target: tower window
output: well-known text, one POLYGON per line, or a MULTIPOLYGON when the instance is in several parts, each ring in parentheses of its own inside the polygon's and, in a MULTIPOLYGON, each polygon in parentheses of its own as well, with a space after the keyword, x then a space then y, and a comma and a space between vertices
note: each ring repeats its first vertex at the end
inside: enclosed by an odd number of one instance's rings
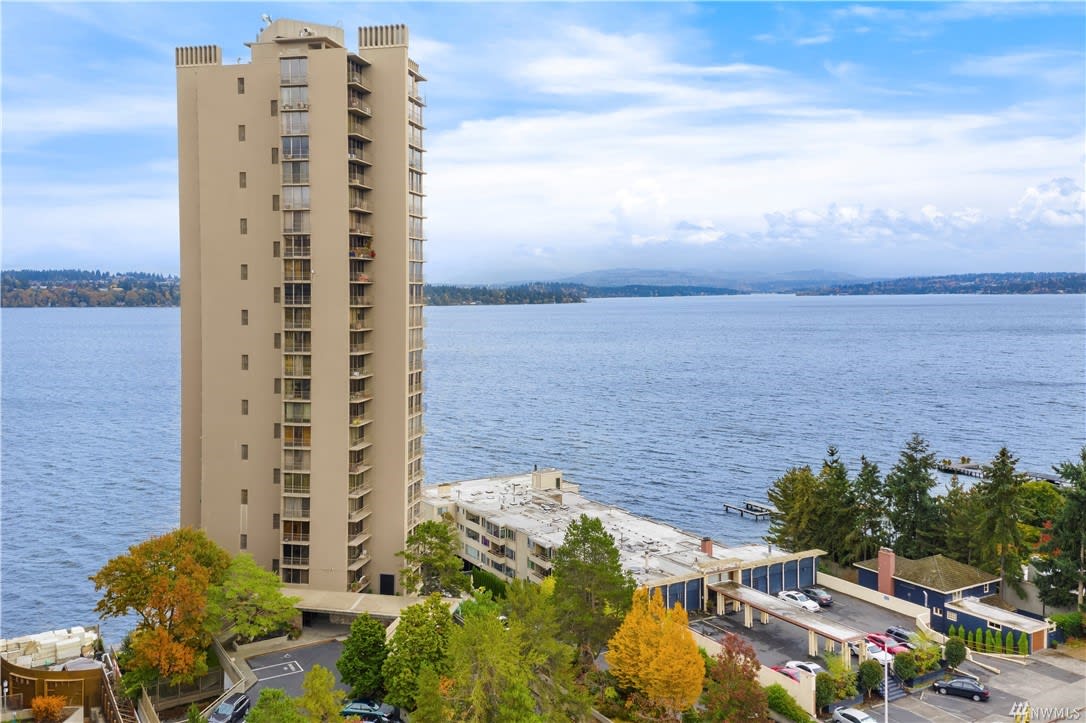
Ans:
POLYGON ((237 77, 237 94, 245 94, 245 79, 242 77, 237 77))
POLYGON ((247 234, 248 229, 247 226, 247 218, 239 218, 239 232, 243 235, 247 234))
POLYGON ((241 444, 241 460, 249 460, 249 448, 247 444, 241 444))
POLYGON ((247 175, 245 171, 241 171, 239 174, 239 188, 243 189, 247 187, 247 175))
POLYGON ((249 401, 246 399, 241 399, 241 415, 248 415, 249 411, 249 401))
POLYGON ((240 280, 248 280, 248 264, 240 264, 240 280))
POLYGON ((242 142, 246 140, 246 126, 243 124, 238 124, 238 140, 242 142))
POLYGON ((241 370, 249 370, 249 356, 246 354, 241 354, 241 370))
POLYGON ((241 323, 243 326, 248 325, 249 321, 248 309, 241 309, 241 323))

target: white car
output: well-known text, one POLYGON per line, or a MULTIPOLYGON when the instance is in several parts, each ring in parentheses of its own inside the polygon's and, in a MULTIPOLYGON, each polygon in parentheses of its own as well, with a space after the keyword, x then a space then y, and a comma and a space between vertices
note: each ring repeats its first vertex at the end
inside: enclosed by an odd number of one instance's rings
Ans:
POLYGON ((777 598, 788 601, 800 606, 810 612, 819 612, 821 609, 817 602, 810 600, 807 596, 800 592, 796 591, 786 591, 778 592, 777 598))
POLYGON ((876 719, 857 709, 853 708, 846 708, 842 707, 835 710, 832 717, 833 721, 841 723, 877 723, 876 719))
POLYGON ((784 665, 784 667, 796 669, 804 671, 814 675, 826 671, 822 666, 814 662, 800 661, 796 661, 787 661, 784 665))
MULTIPOLYGON (((861 641, 861 644, 865 646, 867 651, 867 657, 876 661, 881 665, 893 665, 893 655, 883 650, 873 643, 866 641, 861 641)), ((850 651, 855 655, 859 656, 859 649, 857 643, 853 642, 849 644, 850 651)))

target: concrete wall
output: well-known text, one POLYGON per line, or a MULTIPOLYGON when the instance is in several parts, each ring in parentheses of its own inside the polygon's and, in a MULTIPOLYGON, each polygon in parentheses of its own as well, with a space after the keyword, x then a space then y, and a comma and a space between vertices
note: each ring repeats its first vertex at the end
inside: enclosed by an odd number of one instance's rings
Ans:
POLYGON ((915 618, 922 616, 927 622, 929 614, 928 608, 883 594, 876 591, 831 575, 819 573, 817 577, 817 584, 831 590, 839 592, 894 611, 915 618))

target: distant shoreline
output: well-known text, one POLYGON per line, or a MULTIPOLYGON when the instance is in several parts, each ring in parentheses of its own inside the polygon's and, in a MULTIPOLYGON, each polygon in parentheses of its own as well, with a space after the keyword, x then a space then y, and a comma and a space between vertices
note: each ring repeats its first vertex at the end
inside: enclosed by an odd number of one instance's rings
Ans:
MULTIPOLYGON (((775 283, 772 288, 763 288, 761 284, 751 283, 742 288, 702 285, 627 284, 621 285, 592 285, 558 282, 541 282, 504 286, 425 285, 424 293, 427 306, 519 305, 584 303, 588 299, 744 295, 765 293, 804 296, 949 295, 1086 295, 1086 273, 1072 272, 1044 273, 1024 272, 999 274, 968 274, 933 277, 913 277, 862 283, 819 284, 815 282, 796 282, 794 289, 775 283)), ((3 271, 0 305, 5 308, 139 308, 176 307, 180 305, 180 278, 138 273, 118 274, 72 270, 56 271, 26 271, 3 271)))

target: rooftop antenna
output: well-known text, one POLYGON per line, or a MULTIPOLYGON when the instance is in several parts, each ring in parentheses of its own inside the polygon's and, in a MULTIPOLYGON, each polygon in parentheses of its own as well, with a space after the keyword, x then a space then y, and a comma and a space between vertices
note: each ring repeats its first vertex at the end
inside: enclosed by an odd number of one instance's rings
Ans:
POLYGON ((266 13, 265 13, 261 15, 262 22, 263 20, 269 27, 272 23, 272 19, 270 15, 266 13))

